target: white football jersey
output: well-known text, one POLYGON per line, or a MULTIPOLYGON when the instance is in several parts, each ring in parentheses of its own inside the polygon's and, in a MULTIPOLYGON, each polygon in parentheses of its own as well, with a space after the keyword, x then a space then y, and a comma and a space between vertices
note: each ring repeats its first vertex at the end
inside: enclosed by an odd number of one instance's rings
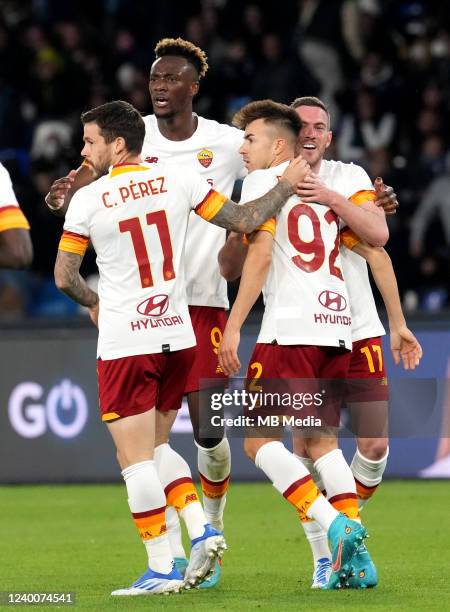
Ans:
MULTIPOLYGON (((233 127, 200 117, 196 131, 190 138, 180 141, 173 141, 166 138, 160 133, 155 115, 144 116, 146 131, 142 153, 143 157, 175 162, 187 170, 200 173, 210 184, 212 188, 230 198, 235 181, 245 176, 246 172, 241 156, 238 151, 243 141, 243 132, 233 127)), ((226 233, 224 229, 207 223, 197 215, 190 215, 185 254, 187 296, 189 305, 224 307, 228 309, 227 287, 226 282, 220 274, 217 258, 219 251, 225 243, 226 233)))
POLYGON ((10 229, 30 229, 29 225, 19 206, 17 199, 15 195, 10 176, 8 171, 0 162, 0 232, 10 229))
MULTIPOLYGON (((337 215, 326 206, 302 203, 298 196, 291 196, 277 217, 271 265, 263 291, 265 304, 265 310, 257 343, 270 343, 276 340, 279 345, 310 345, 352 348, 351 331, 351 316, 347 292, 341 269, 339 249, 339 221, 337 215)), ((252 172, 244 181, 241 200, 245 202, 264 195, 275 185, 289 162, 285 162, 276 167, 252 172)))
POLYGON ((175 164, 141 164, 112 165, 108 174, 75 193, 67 212, 59 249, 83 255, 90 238, 96 253, 100 279, 98 290, 100 303, 99 322, 98 357, 106 360, 134 355, 173 351, 194 346, 196 342, 189 315, 186 297, 184 263, 184 248, 189 217, 192 210, 206 219, 213 218, 227 198, 218 193, 198 174, 175 164))
MULTIPOLYGON (((352 321, 352 342, 368 338, 377 337, 386 333, 379 318, 369 278, 367 263, 364 258, 342 245, 340 249, 343 271, 349 297, 352 321)), ((334 161, 322 160, 319 175, 326 186, 342 195, 357 204, 368 199, 367 195, 373 197, 373 184, 364 169, 352 163, 345 163, 334 161)))

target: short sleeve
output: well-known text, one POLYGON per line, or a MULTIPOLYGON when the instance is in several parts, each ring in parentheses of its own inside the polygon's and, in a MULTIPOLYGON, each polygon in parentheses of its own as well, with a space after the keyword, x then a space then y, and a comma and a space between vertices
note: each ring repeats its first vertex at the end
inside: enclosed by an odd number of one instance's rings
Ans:
POLYGON ((368 201, 375 201, 376 196, 371 179, 363 168, 354 164, 349 164, 349 186, 347 198, 355 205, 360 205, 368 201))
POLYGON ((261 231, 266 231, 270 233, 274 238, 276 231, 276 218, 271 218, 259 226, 250 234, 243 234, 243 240, 244 244, 249 244, 251 238, 256 232, 261 231))
MULTIPOLYGON (((249 174, 245 179, 243 183, 240 203, 242 204, 263 196, 275 186, 277 180, 275 176, 264 171, 260 171, 256 170, 249 174)), ((270 218, 253 231, 268 231, 273 236, 275 236, 276 228, 276 218, 270 218)), ((244 236, 244 242, 248 243, 250 236, 244 236)))
POLYGON ((341 230, 340 234, 340 238, 341 244, 345 246, 347 249, 352 250, 357 244, 361 242, 361 238, 354 233, 350 228, 346 227, 345 229, 341 230))
POLYGON ((182 184, 189 203, 189 207, 195 211, 195 213, 207 221, 211 220, 220 210, 228 199, 227 197, 211 188, 211 186, 206 179, 196 172, 188 172, 183 169, 178 167, 177 174, 178 183, 182 184))
POLYGON ((270 191, 277 183, 277 179, 273 174, 263 170, 255 170, 248 175, 243 182, 240 203, 242 204, 261 197, 270 191))
POLYGON ((59 250, 84 256, 89 242, 89 231, 87 215, 87 186, 75 193, 70 203, 66 214, 63 232, 59 245, 59 250))

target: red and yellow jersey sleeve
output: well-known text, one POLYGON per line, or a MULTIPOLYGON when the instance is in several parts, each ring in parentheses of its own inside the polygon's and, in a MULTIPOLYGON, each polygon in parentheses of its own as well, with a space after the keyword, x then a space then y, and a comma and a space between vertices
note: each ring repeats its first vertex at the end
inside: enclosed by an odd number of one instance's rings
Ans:
POLYGON ((269 219, 262 224, 254 230, 253 234, 245 234, 243 238, 244 244, 248 244, 251 238, 255 232, 262 231, 266 231, 270 233, 274 238, 276 230, 276 218, 274 217, 269 219))
POLYGON ((352 250, 357 244, 361 242, 361 238, 354 233, 351 229, 347 227, 340 232, 340 238, 341 244, 343 244, 347 249, 352 250))
POLYGON ((374 190, 360 190, 348 198, 354 204, 358 206, 368 201, 375 201, 376 197, 376 194, 374 190))
POLYGON ((195 213, 207 221, 210 221, 221 209, 225 203, 228 199, 227 197, 220 193, 214 190, 210 190, 207 194, 205 198, 195 207, 195 213))
POLYGON ((11 229, 24 229, 29 230, 30 228, 28 221, 19 207, 15 205, 8 205, 0 208, 0 232, 11 229))
MULTIPOLYGON (((340 233, 340 240, 343 245, 351 251, 357 244, 361 242, 361 238, 354 233, 350 228, 346 227, 340 233)), ((375 201, 376 197, 376 192, 373 190, 361 190, 348 197, 350 201, 357 206, 359 206, 366 202, 371 201, 375 201)))
POLYGON ((80 255, 82 258, 86 251, 89 242, 89 238, 66 230, 64 230, 59 245, 59 250, 80 255))

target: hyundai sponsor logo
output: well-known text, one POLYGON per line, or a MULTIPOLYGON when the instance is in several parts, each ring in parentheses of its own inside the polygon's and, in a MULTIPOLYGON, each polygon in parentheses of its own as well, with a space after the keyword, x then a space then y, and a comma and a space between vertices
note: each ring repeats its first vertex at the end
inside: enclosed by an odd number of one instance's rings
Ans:
POLYGON ((330 310, 337 312, 343 311, 347 306, 347 302, 344 296, 336 292, 325 290, 320 293, 318 299, 321 305, 330 310))
POLYGON ((164 294, 159 294, 146 299, 137 306, 137 311, 141 314, 145 316, 155 317, 159 317, 163 315, 167 312, 169 305, 169 297, 164 294))

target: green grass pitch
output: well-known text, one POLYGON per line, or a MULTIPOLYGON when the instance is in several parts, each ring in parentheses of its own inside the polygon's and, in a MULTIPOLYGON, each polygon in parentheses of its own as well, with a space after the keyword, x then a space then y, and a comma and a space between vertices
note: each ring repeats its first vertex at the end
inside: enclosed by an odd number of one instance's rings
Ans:
POLYGON ((129 585, 145 570, 146 555, 129 515, 124 486, 114 485, 0 487, 1 510, 0 533, 1 564, 0 591, 74 591, 77 603, 73 606, 37 606, 41 609, 103 610, 133 610, 137 609, 178 610, 184 605, 193 610, 216 611, 245 610, 351 610, 446 610, 450 600, 450 519, 450 482, 385 482, 364 512, 363 519, 371 535, 368 544, 379 570, 380 582, 378 588, 368 591, 319 592, 310 590, 311 562, 309 550, 294 511, 269 484, 235 484, 231 487, 226 514, 226 532, 229 549, 224 558, 222 583, 215 590, 187 592, 179 595, 115 599, 109 597, 110 590, 129 585))

